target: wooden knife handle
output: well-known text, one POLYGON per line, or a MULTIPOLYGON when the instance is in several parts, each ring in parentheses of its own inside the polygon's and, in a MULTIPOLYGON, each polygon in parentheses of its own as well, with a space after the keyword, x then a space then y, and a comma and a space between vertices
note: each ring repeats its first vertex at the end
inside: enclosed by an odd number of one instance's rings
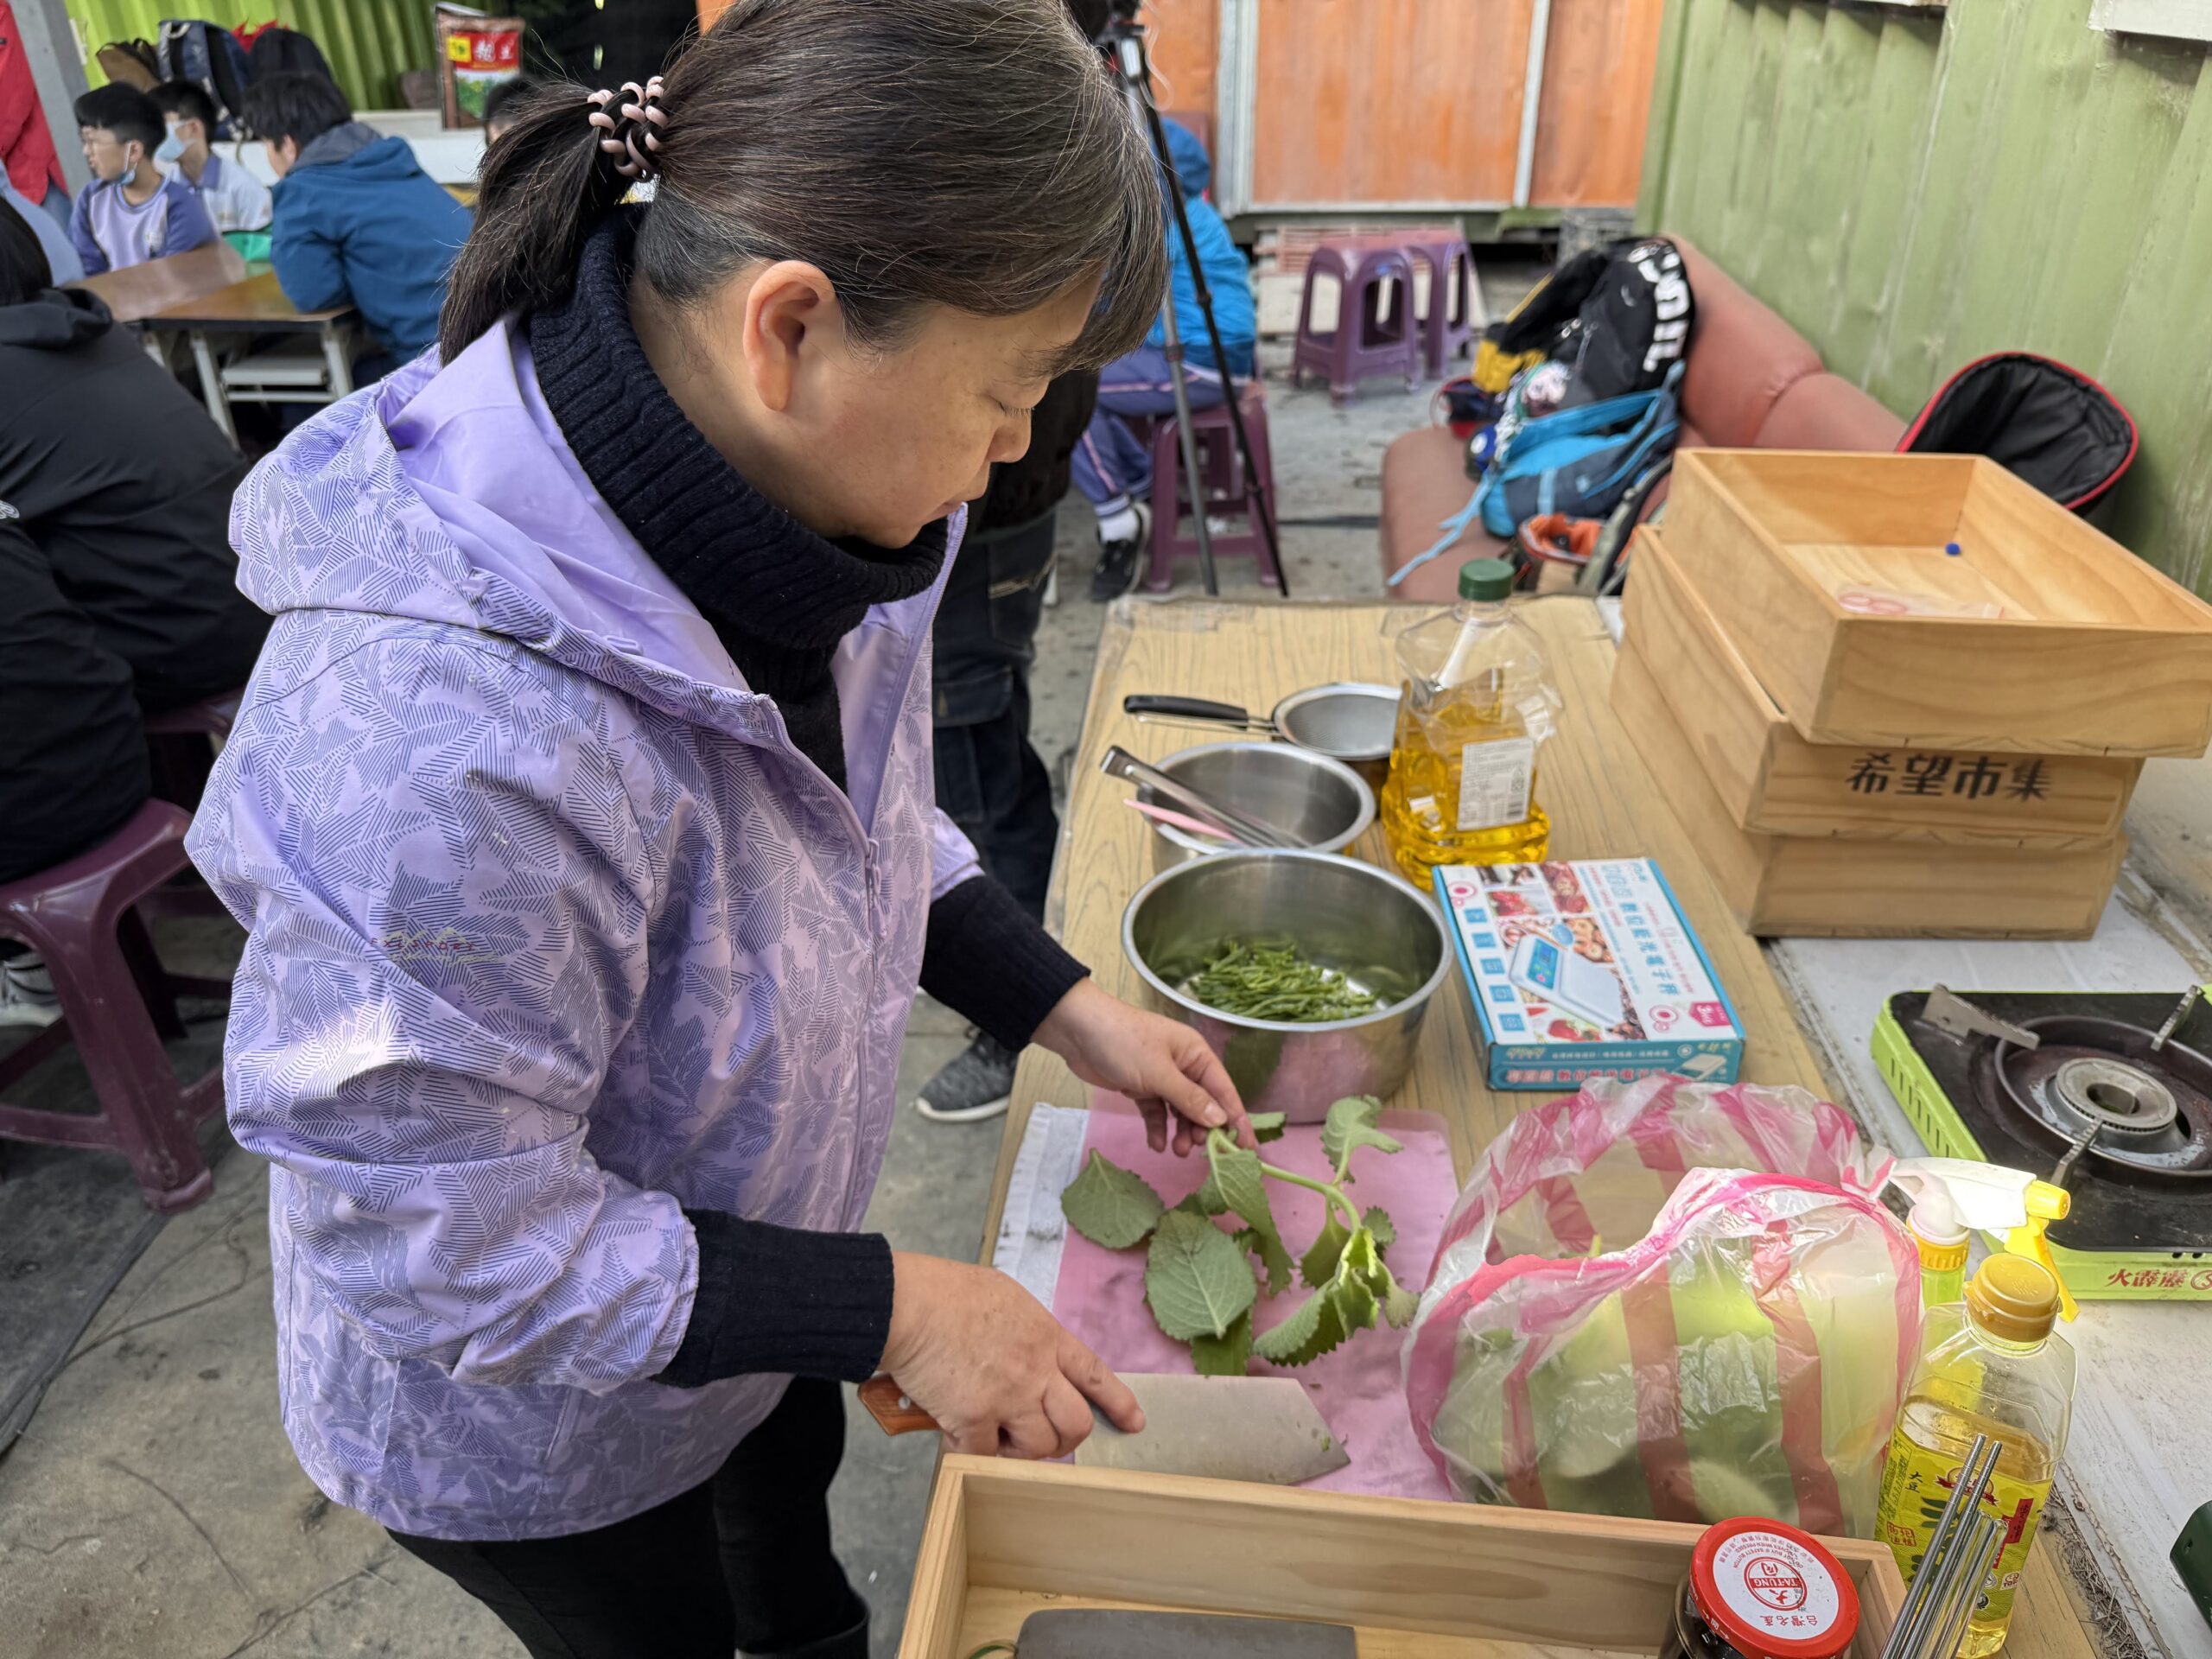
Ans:
POLYGON ((939 1429, 936 1420, 906 1397, 893 1377, 880 1373, 858 1387, 860 1401, 888 1436, 912 1432, 939 1429))

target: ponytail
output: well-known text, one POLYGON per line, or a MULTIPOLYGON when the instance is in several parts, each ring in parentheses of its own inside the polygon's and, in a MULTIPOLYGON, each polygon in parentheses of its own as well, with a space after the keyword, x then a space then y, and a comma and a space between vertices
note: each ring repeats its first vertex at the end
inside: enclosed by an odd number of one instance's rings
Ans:
MULTIPOLYGON (((926 304, 992 317, 1031 311, 1085 279, 1101 283, 1091 318, 1061 367, 1096 367, 1135 348, 1151 326, 1166 285, 1163 210, 1155 162, 1110 73, 1058 0, 737 0, 668 67, 650 144, 656 192, 638 231, 637 270, 657 295, 680 310, 702 304, 750 264, 789 257, 813 264, 831 280, 849 334, 864 346, 893 347, 926 304)), ((550 308, 567 297, 586 237, 628 190, 627 143, 607 144, 585 88, 561 84, 529 96, 481 167, 476 226, 452 269, 439 333, 447 361, 504 315, 550 308)), ((633 121, 619 136, 635 142, 647 131, 633 121)))
POLYGON ((603 132, 588 123, 589 95, 582 86, 557 82, 525 96, 512 111, 512 124, 486 151, 480 171, 474 226, 451 268, 440 320, 441 358, 448 362, 505 315, 546 308, 567 297, 584 241, 594 223, 620 200, 630 185, 600 145, 603 132))

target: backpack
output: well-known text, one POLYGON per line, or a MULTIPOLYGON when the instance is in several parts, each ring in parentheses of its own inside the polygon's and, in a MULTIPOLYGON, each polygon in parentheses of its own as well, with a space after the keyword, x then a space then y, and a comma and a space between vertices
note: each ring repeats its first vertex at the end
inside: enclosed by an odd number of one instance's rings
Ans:
POLYGON ((1937 391, 1898 444, 1899 452, 1976 454, 1993 460, 2075 513, 2087 513, 2126 473, 2138 453, 2138 430, 2125 407, 2095 380, 2054 359, 2018 352, 1993 354, 1969 364, 1937 391))
POLYGON ((1516 365, 1548 358, 1567 364, 1573 376, 1568 404, 1593 403, 1660 386, 1670 365, 1684 355, 1694 314, 1694 299, 1679 251, 1667 238, 1618 240, 1578 254, 1548 276, 1507 318, 1488 328, 1484 341, 1499 362, 1516 365))
POLYGON ((238 116, 245 88, 251 79, 251 69, 243 48, 226 28, 203 20, 163 19, 159 26, 156 47, 163 79, 189 81, 202 87, 215 105, 218 122, 210 139, 228 139, 239 136, 238 116))
POLYGON ((310 73, 335 82, 328 63, 311 35, 276 24, 269 24, 253 31, 247 41, 247 54, 251 79, 257 80, 270 73, 299 72, 310 73))
POLYGON ((158 56, 153 46, 141 37, 127 41, 115 41, 101 47, 94 56, 103 73, 109 81, 149 93, 162 79, 158 56))
POLYGON ((1656 461, 1671 454, 1680 433, 1678 389, 1681 370, 1677 364, 1659 389, 1560 410, 1508 429, 1514 409, 1501 421, 1499 449, 1465 508, 1441 525, 1442 535, 1436 543, 1389 578, 1391 587, 1452 546, 1478 514, 1487 532, 1500 538, 1512 537, 1517 524, 1526 518, 1554 512, 1577 518, 1604 518, 1656 461))

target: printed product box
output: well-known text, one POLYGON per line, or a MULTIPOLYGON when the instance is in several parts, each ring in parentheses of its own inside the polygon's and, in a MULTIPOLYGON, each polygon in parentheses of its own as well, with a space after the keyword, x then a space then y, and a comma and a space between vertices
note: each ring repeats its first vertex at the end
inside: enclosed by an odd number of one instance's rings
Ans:
POLYGON ((1694 931, 1654 861, 1643 858, 1444 867, 1434 873, 1435 888, 1450 917, 1473 1013, 1471 1021, 1493 1089, 1567 1091, 1598 1076, 1630 1079, 1671 1071, 1711 1084, 1736 1081, 1744 1047, 1740 1025, 1694 931))

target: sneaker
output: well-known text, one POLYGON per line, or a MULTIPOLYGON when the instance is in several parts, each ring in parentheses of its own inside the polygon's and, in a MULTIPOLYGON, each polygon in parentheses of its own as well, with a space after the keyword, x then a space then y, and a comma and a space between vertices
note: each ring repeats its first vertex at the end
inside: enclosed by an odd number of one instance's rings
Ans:
POLYGON ((0 1026, 47 1027, 61 1017, 58 998, 54 990, 50 972, 35 954, 23 953, 0 968, 0 1026))
POLYGON ((1107 602, 1128 592, 1135 580, 1140 555, 1147 540, 1151 519, 1150 509, 1143 503, 1135 505, 1139 521, 1137 531, 1129 537, 1103 543, 1091 583, 1090 595, 1094 602, 1107 602))
POLYGON ((918 1114, 934 1122, 963 1123, 984 1121, 1004 1114, 1009 1104, 1017 1054, 987 1034, 977 1033, 967 1049, 950 1061, 925 1085, 914 1105, 918 1114))

